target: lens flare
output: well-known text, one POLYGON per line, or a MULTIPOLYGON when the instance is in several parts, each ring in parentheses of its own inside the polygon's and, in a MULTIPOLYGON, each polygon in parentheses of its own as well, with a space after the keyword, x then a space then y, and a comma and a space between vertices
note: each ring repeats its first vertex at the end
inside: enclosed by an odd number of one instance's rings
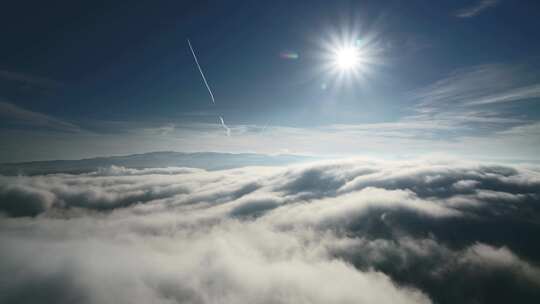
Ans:
POLYGON ((299 55, 297 52, 289 51, 284 51, 280 53, 280 58, 288 60, 295 60, 299 59, 300 56, 299 55))

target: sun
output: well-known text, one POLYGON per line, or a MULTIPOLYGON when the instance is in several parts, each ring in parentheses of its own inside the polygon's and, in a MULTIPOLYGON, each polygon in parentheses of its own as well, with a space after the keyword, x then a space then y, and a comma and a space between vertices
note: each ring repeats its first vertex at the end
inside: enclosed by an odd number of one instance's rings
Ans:
POLYGON ((349 46, 351 47, 342 47, 335 50, 334 55, 333 62, 336 68, 342 71, 354 70, 354 69, 358 68, 361 60, 360 55, 359 49, 356 47, 349 46))
POLYGON ((321 62, 316 68, 318 73, 322 75, 321 79, 323 91, 330 87, 338 89, 364 86, 368 81, 372 81, 378 72, 378 68, 384 64, 384 52, 385 48, 382 39, 378 33, 373 31, 361 31, 359 25, 353 25, 348 27, 330 28, 317 38, 317 57, 321 62))

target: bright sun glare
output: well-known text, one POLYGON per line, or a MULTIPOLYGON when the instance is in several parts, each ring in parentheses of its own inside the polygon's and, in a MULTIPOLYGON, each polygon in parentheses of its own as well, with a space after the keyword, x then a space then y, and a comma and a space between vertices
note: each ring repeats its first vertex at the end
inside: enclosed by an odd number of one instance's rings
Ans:
POLYGON ((340 87, 343 85, 359 85, 368 79, 370 74, 374 72, 374 67, 381 62, 377 37, 375 34, 366 33, 362 35, 357 31, 349 29, 343 29, 334 31, 328 31, 327 35, 322 37, 320 44, 321 46, 320 58, 322 59, 321 70, 328 78, 324 79, 325 89, 328 84, 333 87, 340 87))
POLYGON ((358 48, 354 47, 344 47, 335 51, 334 57, 334 63, 338 69, 343 71, 355 69, 359 65, 360 61, 360 56, 358 48))

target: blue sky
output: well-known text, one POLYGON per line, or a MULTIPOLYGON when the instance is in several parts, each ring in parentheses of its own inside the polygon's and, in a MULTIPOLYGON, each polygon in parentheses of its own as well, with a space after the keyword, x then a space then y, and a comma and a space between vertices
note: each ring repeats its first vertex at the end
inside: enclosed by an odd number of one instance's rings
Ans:
POLYGON ((0 162, 90 157, 167 150, 314 154, 319 155, 359 155, 396 157, 430 154, 445 154, 481 158, 538 160, 540 145, 540 38, 539 3, 535 1, 481 0, 445 1, 419 1, 176 1, 138 1, 126 3, 54 1, 50 2, 28 1, 7 5, 0 14, 3 42, 0 51, 0 162), (334 47, 352 41, 367 55, 355 72, 342 75, 326 68, 334 47), (192 41, 217 103, 212 104, 187 45, 187 37, 192 41), (230 137, 220 124, 220 115, 230 130, 230 137), (295 54, 294 58, 284 58, 283 54, 295 54))

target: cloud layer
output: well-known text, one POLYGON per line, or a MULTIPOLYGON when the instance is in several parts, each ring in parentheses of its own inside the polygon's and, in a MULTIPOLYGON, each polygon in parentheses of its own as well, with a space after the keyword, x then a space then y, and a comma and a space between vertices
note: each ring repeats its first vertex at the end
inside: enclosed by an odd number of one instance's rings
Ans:
POLYGON ((4 214, 0 222, 0 302, 117 303, 422 303, 534 302, 540 298, 540 246, 533 239, 540 231, 540 171, 535 167, 513 167, 453 161, 430 161, 386 162, 354 159, 281 167, 251 167, 218 171, 184 168, 155 168, 139 170, 114 167, 80 175, 60 174, 36 176, 0 177, 0 211, 4 214))

